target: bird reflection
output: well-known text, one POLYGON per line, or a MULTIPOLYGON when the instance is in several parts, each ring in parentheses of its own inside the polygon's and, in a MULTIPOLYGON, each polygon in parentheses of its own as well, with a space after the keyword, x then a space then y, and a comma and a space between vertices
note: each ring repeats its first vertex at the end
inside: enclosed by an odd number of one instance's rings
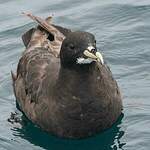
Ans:
POLYGON ((120 140, 124 134, 124 132, 121 128, 120 126, 124 115, 122 113, 118 120, 111 128, 106 130, 101 133, 100 133, 93 137, 91 137, 84 139, 77 140, 63 139, 52 136, 43 131, 32 123, 23 115, 20 117, 22 117, 20 125, 21 123, 21 128, 15 127, 12 128, 13 132, 13 134, 15 137, 19 137, 18 136, 28 141, 36 146, 39 146, 45 149, 51 149, 77 150, 85 150, 114 150, 121 149, 123 150, 123 145, 124 147, 125 143, 120 142, 120 140))

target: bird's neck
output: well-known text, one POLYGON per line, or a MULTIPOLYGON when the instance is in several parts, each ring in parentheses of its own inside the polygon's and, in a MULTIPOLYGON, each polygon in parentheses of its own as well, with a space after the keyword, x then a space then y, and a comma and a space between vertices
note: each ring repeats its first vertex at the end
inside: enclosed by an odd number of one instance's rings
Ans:
POLYGON ((94 64, 86 65, 78 66, 71 68, 67 68, 62 66, 59 73, 59 78, 57 82, 57 89, 61 91, 61 90, 64 91, 73 93, 77 91, 77 92, 80 91, 88 91, 90 85, 92 85, 89 83, 93 82, 92 79, 93 81, 94 68, 95 64, 93 63, 94 64), (63 90, 61 89, 63 86, 63 90))
POLYGON ((72 81, 74 76, 75 81, 77 78, 83 78, 81 77, 88 78, 86 77, 91 76, 92 73, 94 69, 93 69, 95 65, 95 62, 94 62, 90 64, 86 64, 76 65, 77 64, 73 65, 69 66, 70 67, 66 66, 68 67, 64 66, 61 66, 59 77, 63 79, 65 75, 66 76, 69 78, 69 76, 72 77, 72 81))
POLYGON ((71 64, 61 64, 61 70, 65 70, 66 72, 66 70, 78 73, 78 74, 82 74, 90 72, 95 65, 96 62, 93 62, 89 64, 77 64, 71 63, 73 64, 69 63, 71 64))

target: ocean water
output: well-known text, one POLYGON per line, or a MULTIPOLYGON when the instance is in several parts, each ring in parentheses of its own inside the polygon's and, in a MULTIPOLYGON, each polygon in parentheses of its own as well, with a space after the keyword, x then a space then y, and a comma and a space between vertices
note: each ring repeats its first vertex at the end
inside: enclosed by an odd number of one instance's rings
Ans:
POLYGON ((150 0, 81 0, 40 0, 36 1, 26 0, 0 0, 0 150, 84 150, 150 150, 150 0), (11 70, 15 71, 19 59, 24 49, 24 46, 21 39, 21 35, 36 24, 26 17, 21 14, 23 11, 32 13, 38 16, 45 17, 53 15, 53 23, 76 30, 82 30, 90 32, 96 36, 97 42, 97 47, 101 50, 117 81, 122 91, 124 109, 122 114, 118 121, 109 129, 93 137, 80 140, 73 140, 61 139, 50 135, 42 131, 25 118, 20 112, 19 116, 24 119, 19 123, 13 123, 8 122, 11 112, 17 111, 15 103, 15 98, 13 94, 10 72, 11 70))

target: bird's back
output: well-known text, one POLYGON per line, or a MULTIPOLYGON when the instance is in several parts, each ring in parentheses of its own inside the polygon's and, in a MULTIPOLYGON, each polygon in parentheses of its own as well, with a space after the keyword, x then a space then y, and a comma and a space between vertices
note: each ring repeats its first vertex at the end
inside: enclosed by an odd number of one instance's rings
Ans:
MULTIPOLYGON (((60 59, 59 57, 60 49, 62 41, 69 32, 71 32, 70 30, 62 27, 49 24, 48 20, 45 20, 45 21, 41 19, 40 26, 36 27, 38 28, 33 28, 26 32, 22 37, 24 44, 26 48, 22 55, 22 56, 19 61, 17 70, 16 75, 12 73, 14 92, 16 97, 17 103, 18 103, 20 108, 27 116, 29 118, 34 122, 36 122, 37 118, 37 114, 39 116, 45 115, 40 112, 42 111, 45 112, 46 110, 46 106, 50 106, 47 104, 52 98, 47 99, 48 95, 52 96, 51 95, 53 88, 58 77, 60 65, 60 59), (42 25, 44 24, 45 22, 48 26, 52 33, 44 29, 42 25)), ((32 16, 30 13, 31 17, 35 17, 36 16, 32 16)))
POLYGON ((38 109, 39 106, 42 106, 42 103, 45 103, 47 101, 46 96, 47 98, 51 91, 52 93, 52 88, 57 80, 59 71, 60 65, 59 59, 50 54, 48 50, 44 48, 35 48, 34 50, 24 53, 24 54, 20 60, 18 66, 16 79, 14 81, 14 89, 17 101, 20 107, 25 114, 34 121, 36 116, 36 111, 43 109, 42 107, 38 109))

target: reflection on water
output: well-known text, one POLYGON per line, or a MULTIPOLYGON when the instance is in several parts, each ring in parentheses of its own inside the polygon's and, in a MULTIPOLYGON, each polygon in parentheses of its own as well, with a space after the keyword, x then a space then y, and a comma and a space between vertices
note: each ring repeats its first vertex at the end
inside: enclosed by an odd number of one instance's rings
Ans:
POLYGON ((124 135, 124 130, 123 132, 120 128, 120 125, 122 121, 124 115, 122 113, 121 115, 116 123, 109 129, 93 137, 92 137, 85 139, 77 140, 61 139, 54 136, 49 135, 49 134, 44 132, 33 124, 24 116, 22 116, 22 126, 21 128, 17 128, 17 127, 12 128, 13 132, 13 135, 17 137, 18 136, 29 141, 31 143, 37 146, 39 146, 45 149, 49 149, 58 150, 62 149, 67 150, 78 150, 76 149, 85 150, 100 150, 105 149, 110 150, 119 149, 123 149, 123 145, 124 147, 125 143, 120 142, 120 138, 124 135))

